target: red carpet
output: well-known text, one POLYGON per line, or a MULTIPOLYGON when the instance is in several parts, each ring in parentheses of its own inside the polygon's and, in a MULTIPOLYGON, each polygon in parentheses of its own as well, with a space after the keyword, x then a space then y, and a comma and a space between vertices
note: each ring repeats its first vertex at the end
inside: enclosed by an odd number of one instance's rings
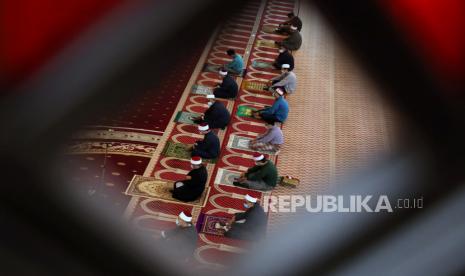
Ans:
MULTIPOLYGON (((127 211, 132 221, 139 227, 156 234, 162 230, 174 227, 174 222, 179 212, 186 209, 192 211, 195 221, 200 213, 229 216, 235 212, 242 211, 243 196, 247 193, 262 198, 261 192, 234 187, 214 184, 215 175, 219 168, 242 171, 253 165, 250 152, 232 150, 226 147, 230 133, 251 136, 255 136, 264 131, 264 124, 254 119, 234 116, 232 121, 225 131, 220 131, 219 135, 222 145, 221 154, 219 160, 210 170, 209 184, 212 189, 205 207, 201 208, 175 203, 162 202, 151 199, 134 198, 127 211)), ((265 1, 256 0, 248 2, 246 12, 240 12, 225 24, 220 30, 209 52, 205 63, 212 64, 225 64, 223 58, 228 59, 224 51, 233 46, 238 54, 247 55, 246 50, 249 45, 250 52, 245 80, 261 81, 269 79, 277 75, 277 71, 257 69, 251 67, 252 61, 257 60, 272 61, 277 55, 277 49, 265 48, 252 46, 257 40, 270 39, 277 40, 281 38, 260 31, 263 25, 278 24, 286 19, 286 14, 293 11, 294 1, 265 1), (251 36, 256 18, 260 18, 256 37, 251 36), (265 4, 263 13, 259 12, 261 3, 265 4)), ((249 243, 214 235, 200 234, 200 240, 196 255, 196 261, 202 264, 213 264, 224 265, 239 252, 249 247, 249 243)), ((156 156, 157 161, 152 170, 152 175, 162 178, 172 180, 183 179, 184 175, 176 170, 189 170, 189 161, 175 160, 162 156, 156 156)), ((241 89, 235 102, 225 101, 234 115, 239 105, 253 106, 258 108, 274 103, 269 93, 258 93, 264 97, 260 97, 254 92, 241 89)), ((167 139, 171 141, 186 143, 192 143, 196 140, 192 135, 198 134, 195 126, 175 123, 167 139)), ((182 111, 197 112, 204 112, 206 108, 206 101, 205 97, 193 94, 189 94, 183 105, 182 111)), ((195 83, 210 86, 214 86, 219 79, 218 74, 209 72, 199 72, 195 83)), ((163 146, 166 141, 161 141, 163 146)))
POLYGON ((99 198, 106 201, 122 214, 130 199, 124 192, 134 174, 143 174, 164 130, 168 124, 198 60, 209 37, 201 37, 191 44, 189 50, 184 53, 182 65, 178 66, 174 65, 167 69, 162 81, 155 87, 137 95, 134 99, 120 108, 120 112, 95 119, 84 129, 78 130, 70 146, 73 153, 69 155, 69 162, 65 167, 69 177, 84 188, 91 198, 99 198), (113 144, 105 151, 104 147, 109 143, 113 144), (106 156, 106 166, 102 167, 105 154, 106 156))

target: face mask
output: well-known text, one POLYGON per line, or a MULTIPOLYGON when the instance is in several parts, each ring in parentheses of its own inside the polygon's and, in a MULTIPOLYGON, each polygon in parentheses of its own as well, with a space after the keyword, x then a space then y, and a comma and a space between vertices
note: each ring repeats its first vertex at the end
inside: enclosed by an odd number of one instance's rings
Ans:
POLYGON ((243 206, 247 209, 251 206, 246 203, 243 203, 243 206))
POLYGON ((283 49, 279 49, 280 54, 281 53, 285 52, 285 50, 283 49))
POLYGON ((210 108, 213 104, 213 102, 208 102, 207 104, 210 108))
POLYGON ((178 217, 176 220, 176 225, 179 226, 180 224, 178 217))

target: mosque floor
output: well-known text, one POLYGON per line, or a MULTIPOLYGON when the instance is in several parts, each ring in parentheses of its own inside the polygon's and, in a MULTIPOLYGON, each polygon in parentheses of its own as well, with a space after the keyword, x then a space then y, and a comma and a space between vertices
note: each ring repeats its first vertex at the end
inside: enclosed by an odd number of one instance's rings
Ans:
MULTIPOLYGON (((286 143, 278 156, 269 156, 277 165, 280 175, 289 175, 300 179, 300 185, 296 188, 278 187, 270 193, 274 195, 312 194, 328 190, 331 182, 352 169, 357 169, 377 158, 378 154, 390 150, 394 144, 394 115, 376 94, 376 88, 365 79, 363 73, 326 28, 322 20, 306 5, 293 0, 253 0, 248 2, 246 8, 217 29, 208 42, 200 42, 198 54, 191 56, 181 68, 168 70, 165 80, 161 85, 161 95, 147 92, 116 114, 106 117, 79 131, 70 146, 69 166, 74 182, 87 188, 90 196, 96 196, 108 201, 124 214, 125 218, 141 230, 152 233, 157 238, 162 230, 173 228, 177 216, 182 209, 192 211, 194 224, 201 213, 222 216, 230 216, 235 212, 242 211, 242 198, 246 193, 263 198, 265 193, 217 183, 217 175, 225 170, 240 172, 245 170, 253 164, 251 152, 231 148, 229 143, 234 135, 253 137, 264 131, 264 124, 254 119, 235 115, 239 106, 262 107, 273 102, 271 95, 263 92, 258 94, 242 85, 236 101, 228 100, 223 101, 233 116, 231 124, 225 129, 218 132, 221 144, 221 155, 216 163, 207 165, 210 191, 204 204, 193 205, 147 197, 133 196, 124 193, 134 174, 170 180, 182 180, 189 167, 188 160, 181 160, 163 155, 163 149, 168 142, 192 143, 198 136, 195 126, 174 121, 178 111, 200 113, 207 109, 205 96, 192 93, 192 85, 214 86, 220 80, 215 72, 206 72, 204 64, 222 64, 227 60, 226 49, 233 48, 244 57, 247 72, 244 78, 236 78, 239 85, 244 81, 257 82, 268 80, 278 75, 279 71, 252 67, 254 61, 271 62, 277 55, 277 49, 262 41, 269 40, 281 40, 282 36, 267 33, 266 29, 285 20, 287 12, 298 11, 303 23, 303 46, 295 55, 295 72, 298 78, 298 88, 294 94, 287 96, 290 107, 289 119, 282 125, 286 143)), ((208 234, 200 233, 195 259, 200 265, 223 267, 231 257, 247 249, 248 243, 208 234)), ((270 232, 276 229, 285 222, 293 215, 270 213, 268 224, 270 232)))

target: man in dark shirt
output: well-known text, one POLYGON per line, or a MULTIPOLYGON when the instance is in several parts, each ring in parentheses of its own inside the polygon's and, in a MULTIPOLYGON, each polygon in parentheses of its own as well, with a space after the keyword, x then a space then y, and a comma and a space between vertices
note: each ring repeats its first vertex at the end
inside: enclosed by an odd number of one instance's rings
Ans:
POLYGON ((190 257, 192 257, 195 250, 197 246, 198 239, 198 235, 196 230, 192 223, 192 217, 191 213, 187 211, 182 211, 178 216, 176 223, 176 227, 172 229, 161 232, 161 242, 162 246, 166 248, 164 251, 172 254, 175 259, 182 263, 184 263, 188 261, 190 257))
POLYGON ((292 26, 296 26, 299 33, 301 31, 302 27, 302 22, 300 18, 292 13, 290 13, 286 16, 288 16, 288 20, 283 23, 279 25, 279 27, 275 30, 277 33, 288 34, 290 33, 290 27, 292 26))
POLYGON ((281 70, 283 64, 289 64, 290 66, 289 71, 292 71, 294 68, 294 58, 288 49, 283 46, 281 46, 279 50, 279 54, 278 56, 275 60, 273 64, 273 67, 278 70, 281 70))
POLYGON ((193 118, 193 121, 198 124, 202 123, 204 122, 208 124, 211 129, 215 129, 219 128, 223 129, 229 124, 231 117, 229 112, 224 105, 224 104, 218 101, 215 101, 215 95, 207 95, 207 99, 209 99, 208 105, 209 107, 204 114, 197 118, 193 118))
POLYGON ((214 226, 218 229, 225 229, 225 236, 230 238, 246 240, 257 241, 265 237, 266 223, 266 215, 263 209, 257 202, 258 199, 251 196, 247 194, 244 198, 245 202, 243 204, 244 208, 246 208, 246 211, 242 213, 236 213, 232 219, 224 225, 218 223, 214 226))
POLYGON ((204 139, 200 141, 196 141, 196 142, 192 147, 192 156, 199 156, 206 159, 214 159, 218 157, 220 152, 220 144, 219 139, 216 134, 212 132, 208 124, 204 122, 204 123, 199 124, 198 129, 200 133, 204 135, 204 139))
POLYGON ((290 32, 288 37, 281 41, 275 41, 275 43, 279 46, 283 46, 289 50, 294 51, 299 50, 302 44, 302 38, 301 34, 297 31, 297 27, 292 25, 290 28, 290 32))
POLYGON ((205 188, 208 176, 208 173, 205 167, 202 163, 202 159, 197 156, 191 157, 191 166, 192 170, 188 173, 185 180, 175 182, 173 186, 173 190, 171 190, 173 198, 186 202, 192 201, 198 199, 202 194, 205 188))
POLYGON ((230 75, 226 69, 222 68, 221 68, 219 72, 223 79, 221 84, 216 87, 213 91, 213 94, 218 98, 225 98, 227 99, 236 97, 238 92, 238 86, 234 78, 230 75))

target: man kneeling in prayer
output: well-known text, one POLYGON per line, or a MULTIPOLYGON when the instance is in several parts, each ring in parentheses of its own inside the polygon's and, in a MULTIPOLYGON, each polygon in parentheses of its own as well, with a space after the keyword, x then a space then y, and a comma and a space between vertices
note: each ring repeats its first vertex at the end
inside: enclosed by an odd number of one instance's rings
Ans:
POLYGON ((257 119, 261 119, 268 123, 273 124, 271 123, 279 122, 283 123, 287 119, 289 111, 289 107, 288 102, 284 99, 283 94, 284 96, 284 92, 281 88, 277 88, 273 91, 273 95, 277 98, 276 99, 272 106, 259 110, 253 111, 252 113, 253 117, 257 119))
POLYGON ((191 213, 187 211, 182 211, 178 216, 176 220, 176 227, 172 229, 161 232, 161 240, 167 251, 172 253, 174 257, 182 262, 187 262, 191 256, 192 257, 195 250, 197 246, 198 236, 197 232, 195 228, 192 224, 192 217, 191 213))
POLYGON ((186 202, 193 201, 199 198, 202 194, 205 188, 205 185, 207 181, 208 175, 207 171, 205 167, 202 163, 202 159, 198 156, 193 156, 190 161, 192 170, 188 173, 185 180, 175 182, 172 190, 171 190, 173 198, 186 202))
POLYGON ((280 150, 281 145, 284 143, 284 139, 283 134, 281 129, 273 123, 266 123, 267 128, 266 132, 260 135, 255 139, 250 142, 249 147, 254 150, 261 151, 272 151, 276 153, 280 150))
POLYGON ((218 101, 215 101, 215 95, 206 95, 207 99, 209 99, 208 105, 209 107, 204 114, 197 118, 192 118, 194 122, 198 124, 203 123, 207 123, 211 129, 219 128, 223 129, 229 124, 231 117, 229 112, 222 102, 218 101))
POLYGON ((212 91, 216 98, 235 99, 238 93, 238 86, 235 80, 228 72, 225 68, 220 68, 219 73, 222 78, 222 82, 212 91))
POLYGON ((266 224, 266 215, 262 207, 257 203, 257 199, 247 194, 244 198, 245 202, 242 204, 246 210, 245 212, 235 214, 232 219, 225 224, 217 223, 215 224, 215 228, 225 230, 225 236, 230 238, 255 241, 264 238, 265 234, 266 224))
POLYGON ((200 133, 204 135, 203 140, 199 140, 195 142, 195 143, 192 147, 192 151, 191 156, 199 156, 206 159, 213 159, 218 157, 220 153, 220 144, 219 139, 216 134, 212 132, 208 124, 204 122, 204 123, 199 124, 198 129, 200 133))
POLYGON ((276 186, 278 174, 275 166, 272 161, 266 159, 264 155, 260 153, 254 153, 253 156, 256 165, 253 167, 248 169, 247 172, 242 174, 237 180, 233 182, 233 185, 246 188, 265 191, 272 190, 276 186))

